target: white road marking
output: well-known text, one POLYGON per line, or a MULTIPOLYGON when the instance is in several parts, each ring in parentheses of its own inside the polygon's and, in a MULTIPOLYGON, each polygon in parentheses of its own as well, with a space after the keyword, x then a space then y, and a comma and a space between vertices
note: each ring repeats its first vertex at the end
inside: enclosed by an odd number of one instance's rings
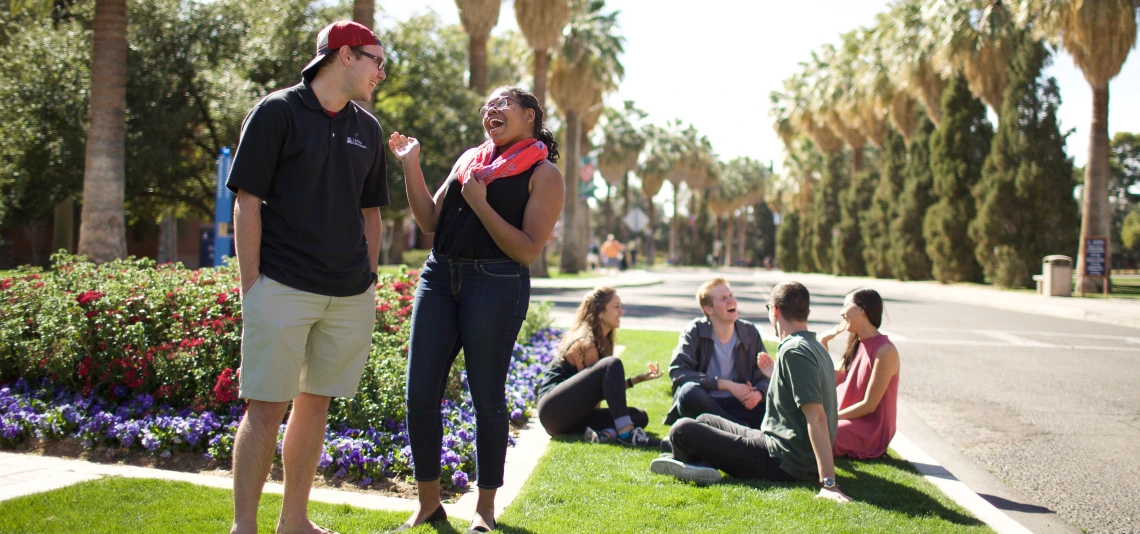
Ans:
POLYGON ((1047 348, 1058 348, 1058 345, 1033 340, 1006 332, 989 330, 975 330, 974 333, 990 337, 1007 343, 1012 345, 1019 346, 1047 348))

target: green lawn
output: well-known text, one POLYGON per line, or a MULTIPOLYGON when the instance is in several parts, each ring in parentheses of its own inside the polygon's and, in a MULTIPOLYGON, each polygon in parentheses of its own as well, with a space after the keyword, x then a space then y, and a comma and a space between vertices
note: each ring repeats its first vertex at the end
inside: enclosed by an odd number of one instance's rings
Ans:
MULTIPOLYGON (((990 531, 986 526, 969 515, 897 457, 870 462, 839 460, 838 482, 858 502, 844 506, 812 499, 819 489, 809 484, 785 485, 730 479, 718 485, 702 487, 650 472, 649 463, 659 452, 652 450, 632 450, 619 446, 585 444, 576 436, 556 437, 517 500, 504 513, 501 521, 526 532, 813 532, 990 531)), ((618 343, 628 347, 621 357, 628 375, 641 371, 653 360, 665 366, 678 337, 674 332, 622 331, 618 343)), ((668 433, 661 421, 671 401, 667 377, 640 385, 630 391, 629 404, 648 410, 652 422, 647 431, 660 437, 668 433)), ((769 354, 774 354, 775 346, 769 342, 769 354)))
MULTIPOLYGON (((810 484, 784 485, 730 479, 714 486, 702 487, 650 472, 647 465, 658 453, 650 449, 633 450, 620 446, 584 444, 577 436, 555 437, 518 499, 507 508, 499 523, 501 533, 614 532, 618 533, 675 532, 989 532, 988 528, 957 506, 897 457, 868 462, 839 460, 838 483, 858 502, 843 506, 813 499, 817 489, 810 484)), ((187 533, 226 531, 232 517, 231 492, 178 482, 109 478, 0 503, 0 532, 70 533, 75 532, 108 533, 128 532, 187 533)), ((381 532, 398 526, 408 515, 403 512, 377 512, 341 505, 311 504, 311 516, 317 523, 344 533, 381 532)), ((629 375, 640 371, 651 360, 666 365, 677 336, 669 332, 623 331, 618 342, 628 347, 622 357, 629 375)), ((647 410, 651 416, 650 433, 662 436, 668 431, 660 422, 670 403, 667 378, 636 386, 630 393, 630 404, 647 410)), ((268 494, 262 500, 260 531, 272 532, 280 505, 280 496, 268 494)), ((469 517, 454 517, 440 532, 465 532, 469 517)), ((425 525, 412 532, 431 532, 434 528, 425 525)))

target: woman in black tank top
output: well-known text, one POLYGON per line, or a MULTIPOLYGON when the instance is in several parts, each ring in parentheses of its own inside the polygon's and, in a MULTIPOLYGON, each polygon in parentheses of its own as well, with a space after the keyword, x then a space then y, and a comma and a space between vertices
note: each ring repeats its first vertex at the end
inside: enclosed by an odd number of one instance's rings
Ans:
POLYGON ((556 163, 558 155, 552 134, 544 126, 544 113, 535 96, 514 86, 496 89, 480 112, 490 141, 465 153, 434 197, 428 191, 418 159, 419 142, 394 131, 388 144, 404 167, 408 200, 419 228, 426 233, 435 233, 435 245, 423 267, 413 306, 407 377, 407 420, 420 506, 401 528, 447 519, 440 498, 442 427, 440 407, 452 362, 463 349, 469 387, 476 414, 476 474, 479 496, 470 531, 486 532, 494 529, 494 501, 496 489, 502 485, 509 426, 504 386, 516 338, 529 307, 530 289, 529 265, 536 259, 551 234, 561 210, 565 187, 556 163))

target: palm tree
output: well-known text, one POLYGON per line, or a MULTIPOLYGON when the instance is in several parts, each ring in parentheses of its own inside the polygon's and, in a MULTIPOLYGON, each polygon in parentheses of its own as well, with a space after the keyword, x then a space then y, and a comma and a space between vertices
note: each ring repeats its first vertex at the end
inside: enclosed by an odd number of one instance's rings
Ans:
MULTIPOLYGON (((1059 0, 1018 0, 1017 5, 1018 16, 1023 22, 1033 15, 1032 29, 1037 36, 1057 44, 1070 53, 1091 87, 1093 94, 1093 112, 1090 134, 1089 154, 1085 172, 1078 266, 1078 288, 1094 291, 1099 289, 1097 280, 1084 277, 1086 244, 1089 237, 1109 235, 1110 223, 1108 204, 1109 142, 1107 125, 1109 98, 1108 84, 1120 71, 1137 39, 1137 18, 1140 14, 1140 5, 1134 0, 1084 0, 1079 2, 1059 0)), ((1111 269, 1111 250, 1106 250, 1105 267, 1111 269)))
MULTIPOLYGON (((932 64, 934 42, 938 40, 932 36, 934 29, 922 16, 922 0, 899 0, 878 20, 878 29, 883 43, 884 61, 890 68, 894 84, 916 99, 922 102, 931 120, 937 125, 941 118, 941 96, 946 84, 945 76, 932 64)), ((892 121, 895 117, 894 107, 909 105, 904 102, 892 103, 892 121)), ((903 116, 905 111, 900 110, 898 115, 903 116)), ((904 127, 896 126, 902 132, 904 127)))
POLYGON ((810 106, 816 116, 824 117, 828 126, 852 150, 852 168, 854 172, 862 171, 864 160, 864 150, 867 140, 866 134, 859 128, 856 90, 855 49, 845 44, 854 40, 853 34, 843 35, 845 45, 839 48, 829 44, 823 46, 819 54, 813 53, 814 68, 816 72, 815 81, 811 87, 810 106))
POLYGON ((654 234, 656 226, 656 215, 653 198, 659 193, 664 182, 671 172, 676 156, 673 150, 674 144, 671 133, 663 128, 654 125, 650 125, 645 129, 646 145, 637 173, 641 180, 643 194, 647 201, 649 226, 648 241, 646 257, 646 264, 652 266, 655 260, 655 241, 654 234))
POLYGON ((559 42, 562 32, 570 17, 570 6, 568 0, 514 0, 514 7, 518 24, 534 54, 534 78, 533 93, 545 107, 547 74, 549 70, 550 52, 559 42))
POLYGON ((947 76, 954 72, 962 72, 972 93, 982 100, 996 112, 1000 111, 1003 93, 1009 77, 1009 60, 1024 32, 1014 22, 1012 13, 1001 0, 929 0, 923 8, 923 16, 932 28, 926 38, 933 40, 934 54, 934 64, 947 76))
MULTIPOLYGON (((599 171, 610 187, 616 186, 620 183, 624 183, 623 192, 624 196, 622 217, 623 221, 629 209, 628 188, 629 173, 636 170, 638 157, 646 142, 645 135, 634 126, 634 122, 643 118, 645 114, 634 106, 632 101, 625 101, 623 109, 607 108, 604 113, 606 118, 602 149, 598 157, 599 171)), ((608 233, 621 234, 623 241, 628 241, 628 233, 625 226, 618 223, 622 231, 618 232, 614 225, 612 209, 609 192, 607 190, 606 225, 608 233)))
POLYGON ((353 15, 352 20, 363 25, 371 30, 375 24, 375 7, 374 0, 353 0, 353 15))
POLYGON ((747 207, 763 199, 763 194, 768 175, 768 169, 755 160, 745 157, 734 159, 723 165, 718 179, 709 192, 708 207, 716 216, 725 218, 725 230, 724 245, 726 265, 733 265, 734 234, 737 229, 740 236, 735 240, 738 256, 743 257, 744 244, 747 240, 745 223, 747 216, 747 207), (740 215, 735 214, 739 209, 740 215))
MULTIPOLYGON (((462 26, 469 36, 469 87, 481 96, 485 96, 487 91, 487 44, 492 29, 497 24, 502 0, 455 0, 458 8, 462 26)), ((358 5, 365 0, 355 0, 358 5)), ((367 0, 370 5, 371 0, 367 0)))
POLYGON ((565 169, 566 193, 562 218, 564 242, 560 265, 563 273, 575 273, 584 268, 587 239, 585 227, 588 205, 579 197, 578 188, 579 183, 578 168, 581 139, 588 132, 583 129, 583 115, 601 107, 599 98, 602 93, 614 90, 625 72, 618 58, 623 50, 624 37, 616 34, 618 11, 603 14, 604 2, 599 0, 589 2, 575 1, 572 6, 572 16, 552 65, 550 92, 565 120, 567 147, 565 151, 565 169))
POLYGON ((127 18, 126 0, 100 0, 96 3, 94 16, 88 135, 86 148, 82 210, 78 252, 98 263, 126 257, 126 239, 124 197, 125 182, 126 42, 127 18))

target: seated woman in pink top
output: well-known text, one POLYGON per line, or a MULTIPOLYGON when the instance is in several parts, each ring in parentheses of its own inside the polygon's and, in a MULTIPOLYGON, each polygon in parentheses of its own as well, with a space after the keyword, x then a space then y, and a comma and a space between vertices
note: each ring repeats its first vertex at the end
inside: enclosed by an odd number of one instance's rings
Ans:
POLYGON ((881 296, 871 288, 860 288, 846 295, 841 313, 842 322, 819 339, 826 348, 829 341, 841 332, 849 332, 849 341, 840 367, 837 371, 838 428, 833 451, 834 455, 860 459, 876 458, 884 454, 896 431, 896 404, 900 363, 897 349, 878 329, 882 324, 883 304, 881 296))

